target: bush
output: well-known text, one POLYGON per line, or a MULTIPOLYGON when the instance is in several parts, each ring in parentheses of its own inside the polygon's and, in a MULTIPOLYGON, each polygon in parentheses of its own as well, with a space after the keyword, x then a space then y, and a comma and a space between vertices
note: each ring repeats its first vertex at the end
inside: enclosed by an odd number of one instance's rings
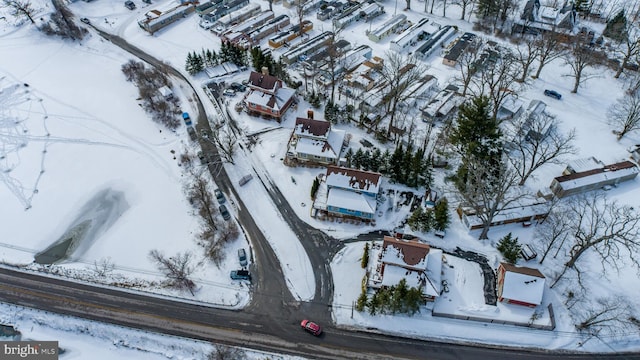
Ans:
POLYGON ((365 243, 364 251, 363 256, 361 260, 361 266, 363 269, 367 267, 369 260, 369 244, 367 243, 365 243))
POLYGON ((520 256, 521 246, 518 242, 518 238, 513 238, 512 233, 511 232, 504 237, 500 240, 497 246, 497 250, 500 251, 503 256, 508 263, 515 264, 517 260, 520 256))

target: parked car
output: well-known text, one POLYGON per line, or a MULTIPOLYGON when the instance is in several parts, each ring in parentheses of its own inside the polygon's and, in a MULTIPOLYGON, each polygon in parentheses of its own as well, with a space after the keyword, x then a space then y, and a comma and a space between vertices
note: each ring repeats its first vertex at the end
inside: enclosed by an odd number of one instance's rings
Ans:
POLYGON ((301 327, 305 330, 316 336, 318 336, 322 333, 322 329, 321 326, 307 319, 301 321, 301 327))
POLYGON ((195 130, 192 126, 188 126, 187 128, 187 132, 189 136, 192 141, 197 141, 197 134, 195 130))
POLYGON ((236 92, 234 90, 230 89, 226 89, 223 91, 223 95, 228 96, 235 96, 236 92))
POLYGON ((90 20, 88 18, 84 18, 84 17, 80 19, 81 22, 86 24, 88 25, 90 24, 90 20))
POLYGON ((248 261, 246 252, 244 248, 242 248, 238 250, 238 257, 240 265, 240 266, 245 267, 248 265, 248 261))
POLYGON ((205 155, 202 151, 199 151, 197 154, 198 158, 199 158, 202 165, 204 165, 208 163, 208 162, 205 155))
POLYGON ((234 270, 230 272, 230 275, 231 279, 236 280, 251 280, 251 276, 248 270, 234 270))
POLYGON ((220 189, 215 189, 214 192, 214 194, 219 204, 223 204, 226 200, 224 196, 224 195, 220 189))
POLYGON ((249 182, 252 178, 252 176, 253 175, 249 174, 244 176, 239 180, 239 185, 242 186, 249 182))
POLYGON ((127 1, 126 0, 124 4, 126 8, 130 10, 134 10, 136 7, 136 6, 134 2, 130 0, 127 1))
POLYGON ((183 112, 182 115, 184 121, 187 126, 191 126, 192 124, 192 122, 188 113, 187 112, 183 112))
POLYGON ((561 94, 554 90, 551 90, 547 89, 545 90, 544 91, 544 95, 547 96, 552 97, 558 100, 560 100, 562 96, 561 94))
POLYGON ((234 82, 229 87, 235 91, 239 92, 243 92, 246 90, 246 86, 240 83, 234 82))
POLYGON ((228 220, 232 217, 231 216, 225 205, 220 205, 219 208, 220 213, 222 216, 224 220, 228 220))

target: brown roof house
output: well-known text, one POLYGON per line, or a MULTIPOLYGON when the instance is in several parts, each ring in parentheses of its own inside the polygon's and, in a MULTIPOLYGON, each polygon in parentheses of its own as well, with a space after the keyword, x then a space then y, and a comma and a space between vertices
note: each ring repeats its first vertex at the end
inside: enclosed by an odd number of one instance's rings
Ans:
POLYGON ((372 270, 368 279, 368 286, 373 288, 390 287, 398 284, 404 278, 408 287, 414 287, 422 290, 423 297, 427 300, 433 301, 436 297, 440 295, 441 285, 442 259, 442 250, 431 248, 428 244, 422 243, 414 239, 408 240, 385 236, 379 253, 373 257, 372 270))
POLYGON ((301 162, 308 163, 317 163, 325 165, 337 165, 339 161, 342 150, 347 140, 345 131, 332 129, 331 123, 325 120, 319 120, 313 119, 313 111, 308 110, 308 118, 297 118, 293 131, 289 140, 286 157, 287 163, 301 162))
POLYGON ((602 188, 606 186, 611 186, 616 185, 621 182, 633 179, 638 175, 639 169, 632 161, 625 161, 608 165, 601 165, 596 161, 585 162, 585 166, 579 167, 580 171, 576 171, 568 166, 563 175, 553 179, 549 189, 559 198, 602 188), (590 163, 594 166, 585 167, 590 163))
POLYGON ((321 185, 315 198, 313 207, 315 211, 322 211, 335 216, 365 220, 373 220, 376 213, 378 196, 380 188, 382 175, 378 173, 347 168, 329 165, 326 171, 325 181, 321 185))
POLYGON ((505 303, 521 305, 531 307, 535 307, 541 304, 545 285, 545 276, 536 269, 524 267, 519 267, 506 263, 500 263, 497 276, 497 290, 498 300, 505 303))
POLYGON ((245 104, 249 113, 254 114, 262 115, 273 118, 280 122, 282 117, 294 101, 295 90, 283 86, 283 81, 274 76, 269 75, 267 68, 263 68, 261 72, 252 71, 250 75, 248 85, 250 89, 244 99, 245 104))

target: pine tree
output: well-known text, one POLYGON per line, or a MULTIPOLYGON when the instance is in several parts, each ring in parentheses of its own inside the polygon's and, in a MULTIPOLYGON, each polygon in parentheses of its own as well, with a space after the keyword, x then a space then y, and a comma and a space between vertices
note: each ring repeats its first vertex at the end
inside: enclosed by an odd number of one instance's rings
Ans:
POLYGON ((319 179, 316 176, 312 184, 311 193, 311 198, 314 199, 315 199, 320 183, 319 179))
POLYGON ((369 244, 367 243, 365 243, 365 245, 362 259, 361 260, 361 266, 364 270, 367 266, 369 261, 369 244))
POLYGON ((378 172, 380 171, 380 169, 382 161, 382 154, 379 148, 374 148, 373 153, 372 151, 371 158, 370 167, 371 171, 378 172))
POLYGON ((394 314, 398 312, 402 313, 406 312, 407 306, 406 301, 406 297, 408 293, 409 289, 406 282, 406 278, 402 278, 398 284, 394 288, 392 298, 393 298, 392 302, 391 311, 394 314))
POLYGON ((368 298, 365 290, 363 288, 363 290, 359 296, 356 303, 356 309, 359 313, 360 312, 364 311, 365 307, 366 307, 368 298))
POLYGON ((407 223, 412 231, 417 231, 421 229, 421 219, 423 218, 424 210, 422 206, 418 206, 412 213, 410 217, 408 218, 407 223))
POLYGON ((345 154, 346 163, 346 167, 351 168, 352 168, 354 154, 352 149, 350 146, 345 154))
POLYGON ((364 153, 362 149, 363 148, 359 148, 354 155, 352 159, 352 164, 353 168, 357 169, 361 169, 362 168, 364 153))
POLYGON ((381 157, 379 172, 384 174, 387 175, 389 174, 391 168, 390 163, 392 156, 392 155, 389 150, 390 149, 385 149, 385 150, 381 157))
POLYGON ((409 289, 405 298, 406 310, 410 315, 412 315, 419 311, 421 303, 423 303, 422 297, 422 293, 420 289, 413 287, 409 289))
POLYGON ((401 182, 402 178, 402 161, 404 157, 404 152, 402 144, 399 144, 396 148, 389 161, 389 176, 393 182, 401 182))
POLYGON ((446 198, 442 198, 441 200, 437 202, 434 208, 434 229, 438 231, 445 231, 450 223, 450 219, 448 206, 448 202, 446 198))
POLYGON ((420 223, 420 230, 423 232, 429 232, 433 228, 434 220, 434 216, 433 212, 429 209, 427 209, 427 210, 423 212, 422 216, 419 221, 420 223))
POLYGON ((603 35, 612 39, 619 42, 626 41, 628 35, 627 30, 627 20, 625 15, 624 10, 620 10, 615 17, 608 21, 606 26, 603 32, 603 35))
POLYGON ((368 149, 364 151, 362 159, 362 166, 363 170, 371 171, 371 157, 372 157, 371 153, 368 149))
POLYGON ((497 250, 501 252, 503 256, 508 263, 515 264, 520 255, 521 246, 518 242, 518 238, 513 238, 512 233, 508 233, 507 235, 500 240, 497 246, 497 250))

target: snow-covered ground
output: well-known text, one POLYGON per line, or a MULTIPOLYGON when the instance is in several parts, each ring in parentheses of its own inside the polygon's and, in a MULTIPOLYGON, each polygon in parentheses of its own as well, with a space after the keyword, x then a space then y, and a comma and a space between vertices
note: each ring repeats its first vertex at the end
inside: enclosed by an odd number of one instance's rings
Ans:
MULTIPOLYGON (((0 23, 0 53, 12 55, 0 57, 0 180, 0 260, 12 264, 31 264, 34 255, 60 238, 97 194, 106 191, 119 200, 108 227, 102 227, 93 239, 79 247, 72 260, 54 268, 60 273, 101 282, 120 277, 144 284, 162 279, 147 253, 154 248, 169 254, 187 251, 202 253, 193 239, 197 223, 183 193, 185 177, 175 157, 186 149, 197 151, 187 138, 184 126, 171 133, 154 124, 137 104, 137 89, 123 77, 119 67, 132 57, 93 33, 80 43, 46 37, 28 23, 16 24, 10 14, 5 21, 0 23), (93 268, 103 260, 116 266, 109 279, 100 279, 93 268)), ((395 228, 408 213, 407 206, 386 211, 376 221, 376 227, 320 221, 310 217, 310 189, 313 178, 324 169, 284 167, 281 160, 296 116, 305 116, 307 105, 303 102, 279 124, 235 113, 232 108, 238 96, 229 99, 230 111, 247 134, 269 128, 275 129, 260 135, 251 152, 238 152, 236 165, 225 165, 233 182, 250 173, 255 178, 237 191, 278 255, 291 292, 302 301, 314 297, 314 274, 299 241, 286 225, 258 178, 268 185, 270 180, 282 191, 300 218, 342 240, 364 232, 395 228)), ((333 274, 352 275, 335 277, 334 317, 337 324, 375 327, 385 331, 427 337, 534 347, 596 351, 639 350, 637 330, 633 338, 609 339, 606 345, 595 340, 582 344, 562 303, 566 285, 545 292, 545 301, 552 302, 556 311, 557 330, 548 331, 432 317, 424 311, 416 317, 351 315, 351 305, 358 295, 363 274, 358 258, 362 255, 362 244, 348 244, 333 261, 333 274)), ((634 132, 617 143, 605 121, 606 108, 622 94, 622 86, 609 70, 588 81, 577 94, 569 94, 572 83, 567 66, 559 59, 545 68, 541 77, 519 95, 526 105, 533 99, 546 101, 549 111, 557 115, 563 129, 577 128, 578 157, 594 156, 607 164, 627 157, 626 148, 640 142, 640 135, 634 132), (561 102, 542 96, 544 88, 553 88, 564 94, 561 102)), ((132 13, 119 2, 74 2, 70 8, 96 26, 120 35, 137 46, 182 70, 187 52, 219 48, 219 38, 197 26, 197 16, 192 15, 151 36, 141 30, 136 23, 151 7, 142 3, 132 13)), ((218 268, 206 262, 193 275, 199 289, 194 298, 146 285, 144 290, 225 306, 240 307, 249 301, 250 292, 246 285, 229 280, 228 272, 237 267, 236 249, 250 246, 243 237, 228 246, 228 259, 218 268)), ((534 227, 526 229, 514 224, 490 230, 491 241, 480 242, 455 219, 444 240, 428 234, 417 234, 431 245, 449 250, 459 247, 484 254, 495 269, 501 258, 493 246, 500 237, 512 231, 521 241, 535 246, 534 227)), ((455 266, 455 273, 445 272, 453 289, 434 306, 451 310, 480 308, 479 281, 472 264, 461 262, 455 266)), ((627 298, 635 304, 640 297, 640 283, 633 270, 602 277, 599 262, 589 274, 593 299, 607 294, 627 298)), ((340 33, 355 46, 366 43, 374 48, 374 55, 383 56, 392 37, 374 44, 365 37, 366 24, 355 24, 340 33)), ((638 206, 638 178, 610 190, 607 197, 638 206)), ((560 165, 546 165, 526 184, 533 190, 546 187, 564 168, 560 165)), ((443 86, 457 73, 443 64, 438 55, 431 56, 429 70, 443 86)), ((446 20, 435 15, 436 22, 456 25, 469 31, 472 24, 459 20, 458 7, 449 7, 446 20)), ((13 308, 2 307, 3 320, 19 323, 22 331, 41 314, 12 319, 13 308)), ((177 80, 173 87, 186 112, 194 109, 177 80)), ((352 134, 355 147, 361 137, 376 142, 357 128, 340 126, 352 134)), ((551 259, 539 270, 553 273, 559 264, 551 259)), ((423 15, 419 4, 406 15, 414 21, 423 15)), ((373 22, 381 25, 393 12, 393 4, 387 4, 387 15, 373 22)), ((32 2, 43 10, 38 17, 46 13, 47 0, 32 2)), ((207 80, 203 74, 191 79, 196 86, 207 80)), ((248 72, 224 80, 246 80, 248 72)), ((46 330, 41 330, 26 337, 46 337, 46 330)), ((330 27, 325 23, 318 23, 314 33, 330 27)), ((385 182, 382 187, 408 190, 385 182)), ((289 13, 276 4, 276 12, 289 13)))

